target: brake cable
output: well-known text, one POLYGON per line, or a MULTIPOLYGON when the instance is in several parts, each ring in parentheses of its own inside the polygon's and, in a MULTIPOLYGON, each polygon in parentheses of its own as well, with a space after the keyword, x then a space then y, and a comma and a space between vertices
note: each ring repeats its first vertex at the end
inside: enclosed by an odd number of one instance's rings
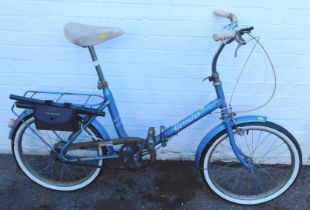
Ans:
POLYGON ((249 60, 257 45, 259 45, 263 51, 267 58, 271 67, 273 74, 274 84, 273 88, 272 93, 270 96, 263 104, 253 108, 236 112, 237 113, 242 113, 254 111, 262 108, 266 106, 273 98, 275 94, 276 90, 277 82, 275 70, 274 66, 271 60, 270 56, 262 44, 261 45, 260 39, 255 37, 249 33, 247 33, 252 39, 256 41, 255 45, 254 45, 246 59, 246 60, 239 74, 236 82, 233 89, 232 94, 229 101, 229 107, 231 107, 231 105, 232 99, 235 93, 236 89, 238 85, 242 75, 249 60))
MULTIPOLYGON (((257 45, 259 45, 263 51, 266 56, 269 63, 271 67, 273 74, 273 78, 274 84, 273 88, 272 93, 268 99, 262 104, 256 107, 250 109, 234 112, 235 114, 240 113, 244 113, 254 111, 262 108, 266 106, 274 97, 276 91, 277 81, 276 75, 275 68, 271 60, 270 56, 267 51, 261 43, 259 37, 255 37, 249 33, 245 33, 247 34, 253 39, 245 41, 248 42, 252 40, 255 40, 256 42, 246 59, 246 60, 242 68, 234 85, 233 89, 229 102, 228 106, 226 109, 232 110, 232 104, 231 106, 232 99, 236 91, 238 85, 240 81, 242 75, 249 60, 257 45)), ((216 111, 212 113, 211 114, 221 113, 222 109, 221 111, 216 111)), ((242 46, 243 44, 238 43, 238 45, 240 45, 242 46)), ((266 82, 266 78, 265 81, 263 82, 266 82)))

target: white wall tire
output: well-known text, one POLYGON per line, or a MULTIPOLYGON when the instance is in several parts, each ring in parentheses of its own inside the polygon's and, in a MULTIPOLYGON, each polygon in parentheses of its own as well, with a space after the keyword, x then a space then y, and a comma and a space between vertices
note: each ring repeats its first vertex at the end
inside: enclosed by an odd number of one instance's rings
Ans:
MULTIPOLYGON (((102 169, 103 162, 102 160, 98 161, 98 168, 95 169, 90 176, 86 179, 78 183, 65 184, 48 181, 47 179, 43 179, 37 174, 29 168, 23 159, 21 153, 19 144, 20 145, 22 140, 22 136, 24 132, 27 128, 25 124, 21 124, 18 128, 13 140, 12 141, 12 148, 15 159, 17 163, 20 168, 28 178, 29 178, 36 183, 46 188, 59 191, 72 191, 80 189, 85 187, 94 181, 99 175, 102 169)), ((33 118, 31 117, 26 120, 26 123, 30 123, 33 122, 33 118)), ((98 133, 100 132, 96 132, 95 128, 92 128, 91 132, 96 135, 100 134, 98 133)), ((102 149, 98 149, 99 155, 102 155, 102 149)))
POLYGON ((288 178, 283 185, 273 192, 266 192, 266 196, 259 195, 255 196, 252 195, 247 197, 239 195, 229 192, 214 181, 215 179, 210 176, 212 176, 209 167, 209 160, 213 150, 216 148, 220 141, 222 141, 227 136, 226 132, 223 132, 210 141, 208 145, 205 149, 200 159, 200 172, 202 177, 204 181, 214 193, 226 200, 230 202, 245 205, 254 205, 264 203, 276 198, 281 195, 291 187, 297 177, 301 163, 301 154, 300 149, 296 141, 292 135, 287 131, 281 127, 273 123, 269 122, 263 123, 251 123, 240 125, 242 127, 247 126, 247 128, 251 128, 258 127, 264 128, 266 131, 271 132, 283 139, 291 150, 293 166, 288 178))

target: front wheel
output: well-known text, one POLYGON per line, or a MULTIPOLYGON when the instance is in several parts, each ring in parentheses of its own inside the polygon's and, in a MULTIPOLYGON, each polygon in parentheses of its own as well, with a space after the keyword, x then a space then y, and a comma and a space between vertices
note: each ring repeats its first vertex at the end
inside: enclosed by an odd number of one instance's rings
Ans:
POLYGON ((248 205, 260 204, 271 200, 281 195, 293 184, 298 174, 301 163, 301 155, 300 148, 296 140, 288 131, 276 124, 271 122, 253 122, 239 124, 240 132, 234 130, 234 134, 236 143, 240 149, 247 157, 247 161, 253 166, 254 170, 248 170, 238 161, 233 152, 230 143, 226 130, 220 133, 210 141, 204 150, 200 159, 200 172, 203 179, 214 193, 227 200, 234 203, 248 205))

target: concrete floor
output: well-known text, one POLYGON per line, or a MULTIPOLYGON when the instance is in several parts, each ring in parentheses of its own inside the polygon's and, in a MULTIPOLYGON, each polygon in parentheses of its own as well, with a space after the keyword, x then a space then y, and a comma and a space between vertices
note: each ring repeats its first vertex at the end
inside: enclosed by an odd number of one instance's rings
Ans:
POLYGON ((274 209, 278 210, 293 209, 310 209, 310 168, 303 167, 300 175, 293 187, 282 196, 268 203, 262 205, 249 207, 232 204, 227 202, 213 194, 202 182, 195 170, 193 162, 169 161, 159 161, 143 171, 134 172, 121 170, 106 169, 100 177, 91 185, 79 191, 71 192, 59 192, 48 190, 35 184, 30 180, 20 171, 11 155, 0 155, 0 169, 1 173, 0 178, 0 210, 13 209, 25 209, 29 210, 40 209, 89 209, 122 209, 126 210, 135 209, 240 209, 274 209))

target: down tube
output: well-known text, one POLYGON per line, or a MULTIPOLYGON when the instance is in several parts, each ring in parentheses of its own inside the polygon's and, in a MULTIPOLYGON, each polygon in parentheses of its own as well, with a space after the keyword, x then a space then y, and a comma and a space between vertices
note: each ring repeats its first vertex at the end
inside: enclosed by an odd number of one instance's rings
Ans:
POLYGON ((162 139, 169 138, 175 135, 179 132, 195 122, 209 114, 216 109, 221 107, 223 103, 221 99, 216 99, 211 102, 203 107, 203 108, 198 110, 192 114, 183 119, 177 123, 171 126, 164 131, 162 138, 159 137, 161 136, 157 136, 156 140, 156 144, 157 144, 161 143, 162 139))

